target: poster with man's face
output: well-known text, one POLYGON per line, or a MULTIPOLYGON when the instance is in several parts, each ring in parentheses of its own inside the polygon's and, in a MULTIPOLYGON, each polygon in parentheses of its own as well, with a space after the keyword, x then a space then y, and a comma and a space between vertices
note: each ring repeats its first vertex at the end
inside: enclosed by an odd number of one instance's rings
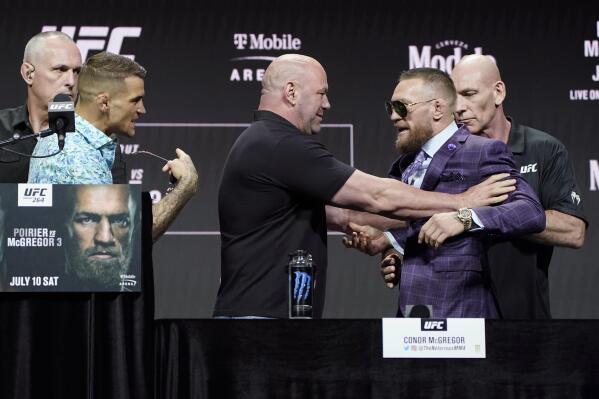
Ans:
POLYGON ((140 186, 131 185, 98 185, 0 184, 0 291, 11 292, 49 291, 62 292, 104 292, 141 291, 140 239, 141 215, 140 186))

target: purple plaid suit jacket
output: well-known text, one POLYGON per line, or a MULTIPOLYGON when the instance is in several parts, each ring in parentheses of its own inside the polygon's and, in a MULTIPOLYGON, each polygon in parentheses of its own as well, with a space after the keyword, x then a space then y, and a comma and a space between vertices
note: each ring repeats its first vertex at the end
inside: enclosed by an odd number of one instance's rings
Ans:
MULTIPOLYGON (((508 200, 499 205, 475 208, 474 210, 485 227, 483 231, 465 233, 450 239, 437 249, 417 244, 418 232, 426 220, 412 221, 406 229, 391 231, 397 241, 406 244, 400 282, 398 315, 406 314, 406 305, 432 305, 432 317, 442 318, 453 317, 498 317, 486 264, 486 251, 481 234, 517 235, 539 232, 545 228, 545 213, 534 192, 519 174, 507 146, 502 142, 471 135, 465 126, 461 126, 433 157, 422 182, 421 189, 425 190, 455 194, 463 192, 494 174, 506 172, 517 180, 516 190, 510 194, 508 200)), ((412 161, 415 153, 401 155, 392 166, 389 175, 394 178, 401 179, 401 174, 412 161)))

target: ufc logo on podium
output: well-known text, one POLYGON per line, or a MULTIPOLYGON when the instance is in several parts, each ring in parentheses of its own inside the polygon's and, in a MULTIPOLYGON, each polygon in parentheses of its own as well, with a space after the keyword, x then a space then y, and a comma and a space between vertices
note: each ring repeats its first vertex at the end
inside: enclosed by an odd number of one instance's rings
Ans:
POLYGON ((49 111, 62 111, 62 110, 66 111, 70 111, 74 110, 74 104, 70 102, 63 102, 61 103, 50 103, 48 107, 49 111))
MULTIPOLYGON (((137 38, 141 37, 142 27, 116 27, 111 30, 109 26, 81 26, 77 32, 77 26, 64 26, 59 30, 71 37, 76 43, 80 50, 82 58, 85 61, 90 50, 95 50, 100 51, 104 50, 116 54, 120 54, 122 45, 125 38, 137 38)), ((58 30, 56 26, 46 25, 42 27, 42 32, 53 31, 58 30)), ((136 55, 130 54, 121 54, 134 61, 136 55)))
POLYGON ((424 331, 447 331, 447 323, 446 319, 421 319, 421 330, 424 331))

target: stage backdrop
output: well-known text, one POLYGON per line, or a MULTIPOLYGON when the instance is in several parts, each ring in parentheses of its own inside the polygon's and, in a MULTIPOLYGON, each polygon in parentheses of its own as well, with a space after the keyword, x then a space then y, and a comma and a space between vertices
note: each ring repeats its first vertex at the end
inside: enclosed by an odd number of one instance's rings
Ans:
MULTIPOLYGON (((326 113, 321 138, 336 156, 366 172, 383 176, 394 158, 394 132, 382 104, 390 98, 399 72, 417 66, 431 66, 449 71, 464 54, 481 53, 495 56, 507 86, 506 111, 517 121, 549 132, 566 144, 573 162, 590 224, 585 247, 579 250, 556 250, 550 270, 551 304, 555 318, 599 318, 599 282, 597 226, 599 219, 599 5, 549 1, 508 5, 502 2, 471 2, 395 1, 391 2, 323 1, 127 1, 106 0, 35 3, 3 1, 0 22, 1 61, 0 66, 0 108, 23 104, 26 90, 18 72, 26 40, 39 31, 59 29, 72 35, 86 57, 102 49, 130 56, 150 70, 146 82, 146 115, 137 126, 135 138, 122 141, 131 181, 159 198, 169 183, 161 162, 135 152, 146 149, 171 159, 177 146, 190 153, 200 173, 200 190, 155 248, 156 318, 210 317, 219 283, 220 248, 216 193, 223 163, 232 143, 251 119, 258 102, 262 73, 272 58, 290 52, 309 54, 322 62, 328 73, 332 109, 326 113)), ((343 249, 339 235, 329 235, 329 273, 325 317, 379 317, 395 315, 397 291, 385 288, 378 272, 378 259, 343 249)))

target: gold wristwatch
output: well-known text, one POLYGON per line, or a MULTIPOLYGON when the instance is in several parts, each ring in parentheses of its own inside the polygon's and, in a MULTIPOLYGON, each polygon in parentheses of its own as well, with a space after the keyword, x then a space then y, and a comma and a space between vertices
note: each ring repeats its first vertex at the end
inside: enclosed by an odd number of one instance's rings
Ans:
POLYGON ((460 208, 457 212, 456 218, 462 223, 464 227, 464 231, 469 231, 472 226, 472 211, 468 208, 460 208))

